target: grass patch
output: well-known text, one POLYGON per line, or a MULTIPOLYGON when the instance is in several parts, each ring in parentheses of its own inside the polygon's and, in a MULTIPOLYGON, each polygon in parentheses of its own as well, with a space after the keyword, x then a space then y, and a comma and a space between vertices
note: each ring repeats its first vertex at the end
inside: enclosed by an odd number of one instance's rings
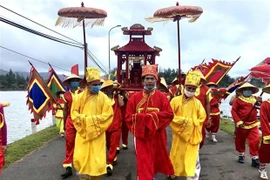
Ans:
POLYGON ((226 132, 231 135, 234 136, 235 125, 233 121, 229 119, 222 118, 220 122, 220 129, 225 132, 226 132))
POLYGON ((56 127, 55 126, 51 126, 34 134, 27 136, 24 138, 14 142, 8 145, 7 154, 6 152, 5 159, 5 164, 4 168, 8 167, 10 164, 15 162, 21 159, 33 151, 36 150, 41 147, 46 143, 58 135, 58 131, 56 127))

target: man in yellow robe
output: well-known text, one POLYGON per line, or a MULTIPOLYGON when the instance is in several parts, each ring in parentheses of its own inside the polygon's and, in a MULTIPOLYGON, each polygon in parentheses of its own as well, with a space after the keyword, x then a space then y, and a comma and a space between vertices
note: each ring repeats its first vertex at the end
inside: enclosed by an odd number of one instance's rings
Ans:
POLYGON ((170 157, 173 165, 174 166, 175 176, 170 176, 171 180, 176 176, 183 176, 187 177, 187 180, 198 180, 200 172, 199 151, 199 146, 202 139, 202 126, 204 121, 206 117, 206 113, 204 108, 199 100, 194 96, 196 89, 200 83, 200 74, 195 71, 190 71, 186 77, 184 88, 184 93, 181 95, 173 98, 170 103, 174 113, 174 118, 170 125, 172 129, 173 138, 172 141, 172 145, 170 153, 170 157))
POLYGON ((86 77, 87 85, 84 91, 81 93, 79 95, 72 105, 72 111, 71 116, 75 127, 77 131, 75 143, 74 154, 73 160, 74 166, 81 180, 100 180, 100 175, 106 174, 106 138, 105 133, 111 124, 113 119, 113 110, 109 98, 105 94, 100 91, 100 73, 97 68, 91 68, 87 68, 86 77))

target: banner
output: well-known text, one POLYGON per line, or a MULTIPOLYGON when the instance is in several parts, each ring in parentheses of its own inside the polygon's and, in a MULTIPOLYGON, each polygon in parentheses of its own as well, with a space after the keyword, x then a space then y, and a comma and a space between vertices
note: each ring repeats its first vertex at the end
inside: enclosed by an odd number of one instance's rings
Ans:
POLYGON ((30 71, 29 84, 28 82, 27 91, 27 99, 26 104, 28 105, 28 109, 33 113, 33 117, 32 121, 36 122, 36 124, 39 124, 39 120, 40 120, 45 117, 46 117, 46 112, 50 111, 52 108, 54 99, 53 95, 51 91, 40 75, 31 63, 29 62, 32 67, 30 71))

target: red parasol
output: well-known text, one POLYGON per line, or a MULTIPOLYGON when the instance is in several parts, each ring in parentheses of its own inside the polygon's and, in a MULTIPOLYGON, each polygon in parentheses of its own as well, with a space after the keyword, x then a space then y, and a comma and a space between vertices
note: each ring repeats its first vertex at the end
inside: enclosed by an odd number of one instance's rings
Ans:
POLYGON ((104 21, 107 16, 107 15, 106 11, 100 9, 84 7, 84 3, 82 2, 80 7, 75 7, 63 8, 58 11, 59 18, 58 18, 56 22, 56 26, 58 25, 62 25, 62 27, 70 27, 83 26, 84 49, 84 59, 85 67, 84 71, 86 71, 87 63, 87 46, 85 32, 85 26, 90 26, 92 27, 96 25, 103 25, 104 21))
POLYGON ((175 21, 173 22, 177 21, 178 41, 178 78, 181 79, 181 65, 180 46, 180 34, 179 21, 184 18, 190 18, 189 22, 194 22, 199 18, 203 11, 204 10, 200 7, 196 6, 180 6, 178 2, 177 1, 176 6, 172 6, 167 8, 163 8, 158 10, 154 13, 153 17, 147 18, 146 19, 147 21, 152 22, 162 22, 171 20, 175 21))

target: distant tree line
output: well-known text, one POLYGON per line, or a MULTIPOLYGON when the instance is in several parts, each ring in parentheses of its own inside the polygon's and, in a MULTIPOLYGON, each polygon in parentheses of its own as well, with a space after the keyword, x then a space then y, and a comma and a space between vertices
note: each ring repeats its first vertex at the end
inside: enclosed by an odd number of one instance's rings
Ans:
POLYGON ((28 84, 29 78, 30 77, 26 77, 26 78, 22 75, 18 73, 16 73, 11 70, 6 74, 4 75, 0 75, 0 90, 5 90, 3 91, 10 90, 26 90, 28 84))
MULTIPOLYGON (((26 77, 26 78, 22 75, 11 70, 6 74, 4 75, 0 75, 0 90, 5 90, 3 91, 10 90, 26 90, 28 84, 29 78, 30 77, 26 77)), ((171 83, 177 75, 178 71, 175 69, 167 68, 169 69, 162 69, 162 71, 158 73, 160 77, 165 77, 167 84, 171 83)), ((222 87, 226 88, 227 87, 234 82, 235 82, 238 77, 234 78, 230 77, 229 75, 225 75, 223 79, 220 81, 219 86, 222 87)), ((251 81, 252 84, 260 88, 264 86, 264 83, 259 79, 252 78, 251 81)), ((114 80, 115 77, 112 74, 111 77, 114 80)))

